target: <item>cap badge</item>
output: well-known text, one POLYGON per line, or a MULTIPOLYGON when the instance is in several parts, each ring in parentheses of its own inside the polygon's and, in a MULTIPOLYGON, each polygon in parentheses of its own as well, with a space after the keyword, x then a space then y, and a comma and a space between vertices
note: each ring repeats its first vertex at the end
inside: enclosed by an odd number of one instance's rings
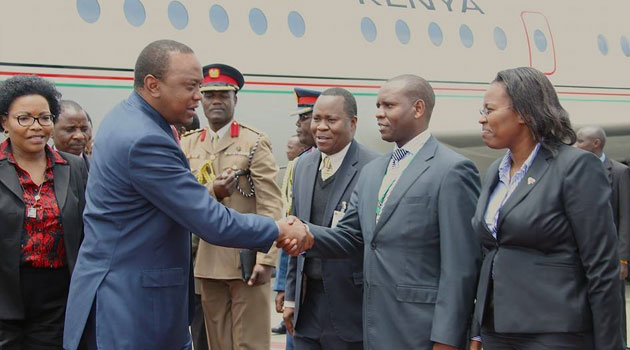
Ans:
POLYGON ((211 78, 218 78, 220 75, 220 70, 217 68, 211 68, 208 73, 211 78))

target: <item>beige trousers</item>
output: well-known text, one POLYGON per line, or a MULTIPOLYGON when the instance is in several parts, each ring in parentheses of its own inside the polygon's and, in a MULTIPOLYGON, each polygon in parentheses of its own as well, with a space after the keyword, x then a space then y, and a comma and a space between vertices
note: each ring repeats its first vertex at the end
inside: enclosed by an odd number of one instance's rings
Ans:
POLYGON ((241 280, 218 280, 201 278, 201 296, 208 339, 211 350, 269 350, 271 333, 270 316, 270 305, 271 283, 250 287, 241 280))

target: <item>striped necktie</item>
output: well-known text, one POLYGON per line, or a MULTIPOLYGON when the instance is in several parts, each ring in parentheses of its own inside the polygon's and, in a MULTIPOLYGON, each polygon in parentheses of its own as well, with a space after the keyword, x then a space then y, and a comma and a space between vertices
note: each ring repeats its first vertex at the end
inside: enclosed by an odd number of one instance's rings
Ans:
POLYGON ((393 169, 397 168, 401 160, 403 160, 410 152, 402 148, 396 148, 393 152, 391 158, 392 156, 392 167, 393 169))

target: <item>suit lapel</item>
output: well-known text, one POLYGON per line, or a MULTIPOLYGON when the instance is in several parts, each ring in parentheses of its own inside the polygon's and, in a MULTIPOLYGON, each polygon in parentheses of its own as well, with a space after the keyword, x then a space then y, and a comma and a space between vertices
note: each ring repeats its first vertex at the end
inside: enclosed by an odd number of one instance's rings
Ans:
POLYGON ((227 131, 219 141, 216 148, 213 153, 218 153, 229 147, 229 146, 235 142, 235 138, 231 137, 227 131))
POLYGON ((541 147, 531 167, 518 185, 516 189, 508 199, 500 210, 499 213, 499 217, 497 225, 499 229, 505 217, 515 206, 519 204, 540 181, 549 167, 548 160, 552 156, 551 152, 546 149, 541 147), (530 177, 534 182, 530 183, 530 177))
POLYGON ((66 164, 54 164, 53 168, 54 184, 54 189, 58 204, 60 210, 63 210, 64 205, 66 201, 67 196, 69 187, 70 175, 70 166, 66 164))
POLYGON ((22 201, 23 201, 23 191, 20 185, 19 181, 14 165, 7 160, 2 160, 0 163, 0 182, 4 184, 4 185, 22 201))
POLYGON ((328 200, 324 214, 324 222, 330 222, 332 219, 333 213, 346 190, 356 173, 356 163, 358 162, 356 141, 352 141, 347 153, 340 167, 337 172, 333 191, 328 200))
POLYGON ((476 214, 476 219, 479 225, 481 225, 484 229, 485 233, 487 233, 491 239, 495 239, 485 223, 485 214, 489 199, 490 195, 494 190, 499 181, 498 170, 500 162, 495 162, 495 164, 488 168, 487 173, 488 174, 478 200, 478 208, 476 214))
POLYGON ((379 231, 388 220, 397 207, 400 201, 404 196, 409 188, 430 166, 429 162, 433 157, 437 148, 437 141, 431 137, 419 151, 411 161, 407 167, 403 171, 386 201, 383 207, 381 215, 378 222, 375 227, 374 238, 376 237, 379 231))
POLYGON ((389 164, 391 156, 391 153, 374 161, 374 172, 373 176, 369 176, 367 182, 365 196, 361 193, 362 202, 365 201, 368 221, 364 231, 364 237, 368 234, 372 235, 374 233, 376 222, 376 211, 378 199, 378 193, 386 170, 389 164))
POLYGON ((613 165, 611 160, 607 157, 606 158, 604 162, 604 166, 606 170, 608 181, 611 186, 613 182, 612 169, 613 165))
POLYGON ((320 160, 320 152, 315 149, 312 154, 307 155, 311 158, 305 165, 304 178, 305 179, 301 179, 297 182, 300 183, 304 194, 304 199, 300 202, 302 211, 301 215, 298 214, 299 217, 307 221, 310 221, 310 218, 315 181, 317 181, 318 171, 319 173, 318 167, 320 160))
POLYGON ((207 126, 202 133, 206 134, 201 136, 203 136, 203 141, 201 141, 202 148, 209 154, 214 154, 215 152, 212 147, 212 143, 210 133, 211 132, 207 126))

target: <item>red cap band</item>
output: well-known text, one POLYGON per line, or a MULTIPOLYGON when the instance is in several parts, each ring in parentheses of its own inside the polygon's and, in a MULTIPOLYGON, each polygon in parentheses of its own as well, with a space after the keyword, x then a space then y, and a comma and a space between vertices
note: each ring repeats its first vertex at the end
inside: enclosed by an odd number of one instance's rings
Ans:
POLYGON ((202 84, 203 85, 218 83, 230 84, 238 88, 238 84, 236 80, 229 76, 225 75, 221 75, 217 78, 213 78, 208 75, 204 77, 202 84))
POLYGON ((316 96, 305 96, 303 97, 298 97, 297 101, 298 105, 314 105, 318 97, 316 96))

